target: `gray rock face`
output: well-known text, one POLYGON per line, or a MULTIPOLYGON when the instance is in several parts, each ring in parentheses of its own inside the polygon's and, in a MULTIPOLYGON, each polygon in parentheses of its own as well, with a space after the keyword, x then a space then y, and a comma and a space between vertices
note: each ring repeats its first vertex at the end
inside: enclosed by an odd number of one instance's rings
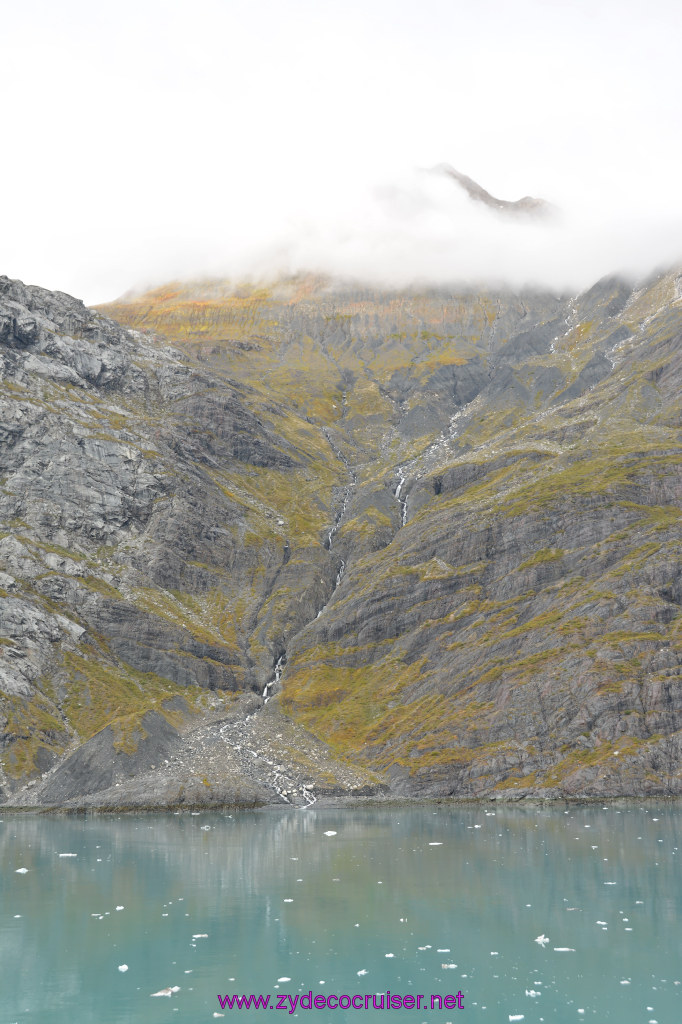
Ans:
MULTIPOLYGON (((119 326, 71 297, 0 278, 0 746, 6 773, 0 783, 10 791, 26 771, 30 775, 112 717, 133 714, 129 729, 144 728, 149 681, 161 691, 263 689, 259 678, 251 673, 253 661, 231 609, 244 578, 282 556, 276 545, 264 553, 239 541, 247 527, 244 507, 213 474, 289 469, 302 463, 291 444, 251 411, 239 386, 194 367, 179 352, 119 326)), ((267 579, 250 599, 256 606, 267 595, 267 579)), ((265 647, 263 673, 273 659, 265 647)), ((83 779, 91 770, 83 759, 83 779)))

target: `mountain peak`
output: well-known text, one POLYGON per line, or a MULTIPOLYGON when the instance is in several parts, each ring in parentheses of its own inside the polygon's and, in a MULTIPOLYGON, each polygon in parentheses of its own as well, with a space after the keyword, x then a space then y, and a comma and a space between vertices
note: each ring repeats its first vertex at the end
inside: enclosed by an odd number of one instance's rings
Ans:
POLYGON ((515 201, 500 199, 491 194, 470 177, 458 171, 450 165, 445 163, 432 168, 434 172, 448 176, 457 182, 472 200, 482 203, 500 214, 527 217, 549 217, 553 211, 553 206, 544 199, 527 196, 515 201))

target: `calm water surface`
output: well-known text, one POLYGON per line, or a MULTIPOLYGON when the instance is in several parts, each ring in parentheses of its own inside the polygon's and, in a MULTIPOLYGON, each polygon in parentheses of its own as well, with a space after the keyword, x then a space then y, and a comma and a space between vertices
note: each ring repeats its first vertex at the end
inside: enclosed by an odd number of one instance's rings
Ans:
POLYGON ((422 1022, 473 1021, 679 1023, 682 1019, 682 939, 681 806, 665 804, 545 809, 521 807, 341 809, 76 818, 0 815, 0 1024, 101 1024, 125 1022, 202 1024, 222 1013, 234 1021, 271 1021, 272 1010, 222 1010, 217 995, 268 994, 275 1008, 279 996, 311 996, 421 995, 426 1009, 292 1009, 288 999, 278 1018, 321 1024, 369 1020, 422 1022), (463 1009, 430 1009, 431 997, 459 993, 463 1009), (169 997, 151 994, 177 988, 169 997))

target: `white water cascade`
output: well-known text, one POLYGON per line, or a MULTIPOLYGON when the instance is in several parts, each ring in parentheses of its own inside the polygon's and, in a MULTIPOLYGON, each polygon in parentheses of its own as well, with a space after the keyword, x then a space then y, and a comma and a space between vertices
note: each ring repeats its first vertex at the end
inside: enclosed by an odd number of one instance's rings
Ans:
POLYGON ((274 676, 265 686, 262 695, 266 704, 272 695, 271 690, 279 684, 281 678, 283 666, 286 662, 286 653, 283 653, 277 660, 274 667, 274 676))
POLYGON ((407 498, 401 498, 401 492, 406 480, 404 467, 399 467, 398 472, 400 476, 399 482, 394 493, 395 498, 399 503, 401 507, 401 526, 405 526, 407 519, 407 498))

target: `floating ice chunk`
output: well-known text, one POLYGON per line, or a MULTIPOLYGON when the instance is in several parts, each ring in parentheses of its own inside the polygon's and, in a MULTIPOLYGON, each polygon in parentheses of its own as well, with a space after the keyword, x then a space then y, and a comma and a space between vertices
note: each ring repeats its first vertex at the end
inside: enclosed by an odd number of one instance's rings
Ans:
POLYGON ((20 914, 16 914, 15 916, 14 914, 14 919, 20 919, 21 917, 21 915, 20 914))
POLYGON ((158 991, 149 995, 152 997, 163 997, 165 996, 169 997, 173 994, 180 990, 180 986, 173 986, 158 991))
POLYGON ((218 1012, 214 1012, 213 1014, 213 1018, 221 1018, 225 1016, 225 1015, 218 1012))
POLYGON ((24 867, 20 867, 22 868, 16 869, 15 873, 17 873, 24 874, 28 872, 28 871, 29 870, 24 867))
POLYGON ((614 885, 618 884, 614 881, 607 881, 603 883, 606 885, 614 885))
POLYGON ((79 855, 76 853, 69 852, 65 852, 63 853, 59 853, 59 858, 66 857, 75 857, 79 855))
POLYGON ((202 830, 206 831, 211 830, 211 826, 209 825, 203 825, 205 826, 201 826, 201 830, 202 830))
POLYGON ((127 972, 129 968, 127 964, 123 964, 118 966, 118 971, 122 973, 123 973, 127 972))
POLYGON ((603 921, 598 920, 598 921, 595 922, 599 925, 604 926, 608 923, 603 921))
POLYGON ((574 952, 575 950, 574 948, 568 947, 553 947, 554 951, 559 952, 574 952))
POLYGON ((522 1020, 524 1019, 524 1015, 509 1015, 508 1019, 509 1019, 510 1023, 512 1021, 517 1021, 522 1020))
POLYGON ((337 832, 332 830, 327 830, 329 831, 325 831, 324 835, 329 837, 337 835, 337 832))
POLYGON ((386 953, 385 956, 385 958, 394 958, 395 955, 392 953, 386 953))
POLYGON ((443 964, 445 963, 441 964, 441 969, 456 969, 458 965, 453 963, 449 964, 443 964))
POLYGON ((550 941, 544 934, 539 935, 541 936, 536 937, 534 941, 539 944, 543 947, 550 941))
POLYGON ((117 905, 115 908, 116 911, 121 911, 124 909, 125 909, 123 905, 117 905))
POLYGON ((526 989, 525 992, 526 996, 528 996, 532 998, 535 998, 541 995, 542 993, 538 991, 533 989, 529 990, 526 989))
POLYGON ((192 936, 193 939, 206 938, 208 938, 208 934, 204 933, 199 933, 201 934, 196 934, 192 936))
POLYGON ((278 983, 291 981, 291 977, 281 977, 277 979, 278 983))
POLYGON ((291 898, 285 898, 283 901, 283 902, 288 903, 292 903, 294 900, 291 898))
POLYGON ((357 975, 358 977, 364 976, 368 973, 366 969, 363 969, 359 971, 358 970, 357 975))
POLYGON ((624 979, 620 981, 621 986, 622 985, 628 985, 632 982, 631 981, 627 979, 624 979))
POLYGON ((491 951, 490 954, 492 956, 498 956, 500 952, 496 951, 491 951))
POLYGON ((451 949, 447 948, 441 948, 437 949, 437 952, 442 953, 452 952, 451 951, 451 949))

